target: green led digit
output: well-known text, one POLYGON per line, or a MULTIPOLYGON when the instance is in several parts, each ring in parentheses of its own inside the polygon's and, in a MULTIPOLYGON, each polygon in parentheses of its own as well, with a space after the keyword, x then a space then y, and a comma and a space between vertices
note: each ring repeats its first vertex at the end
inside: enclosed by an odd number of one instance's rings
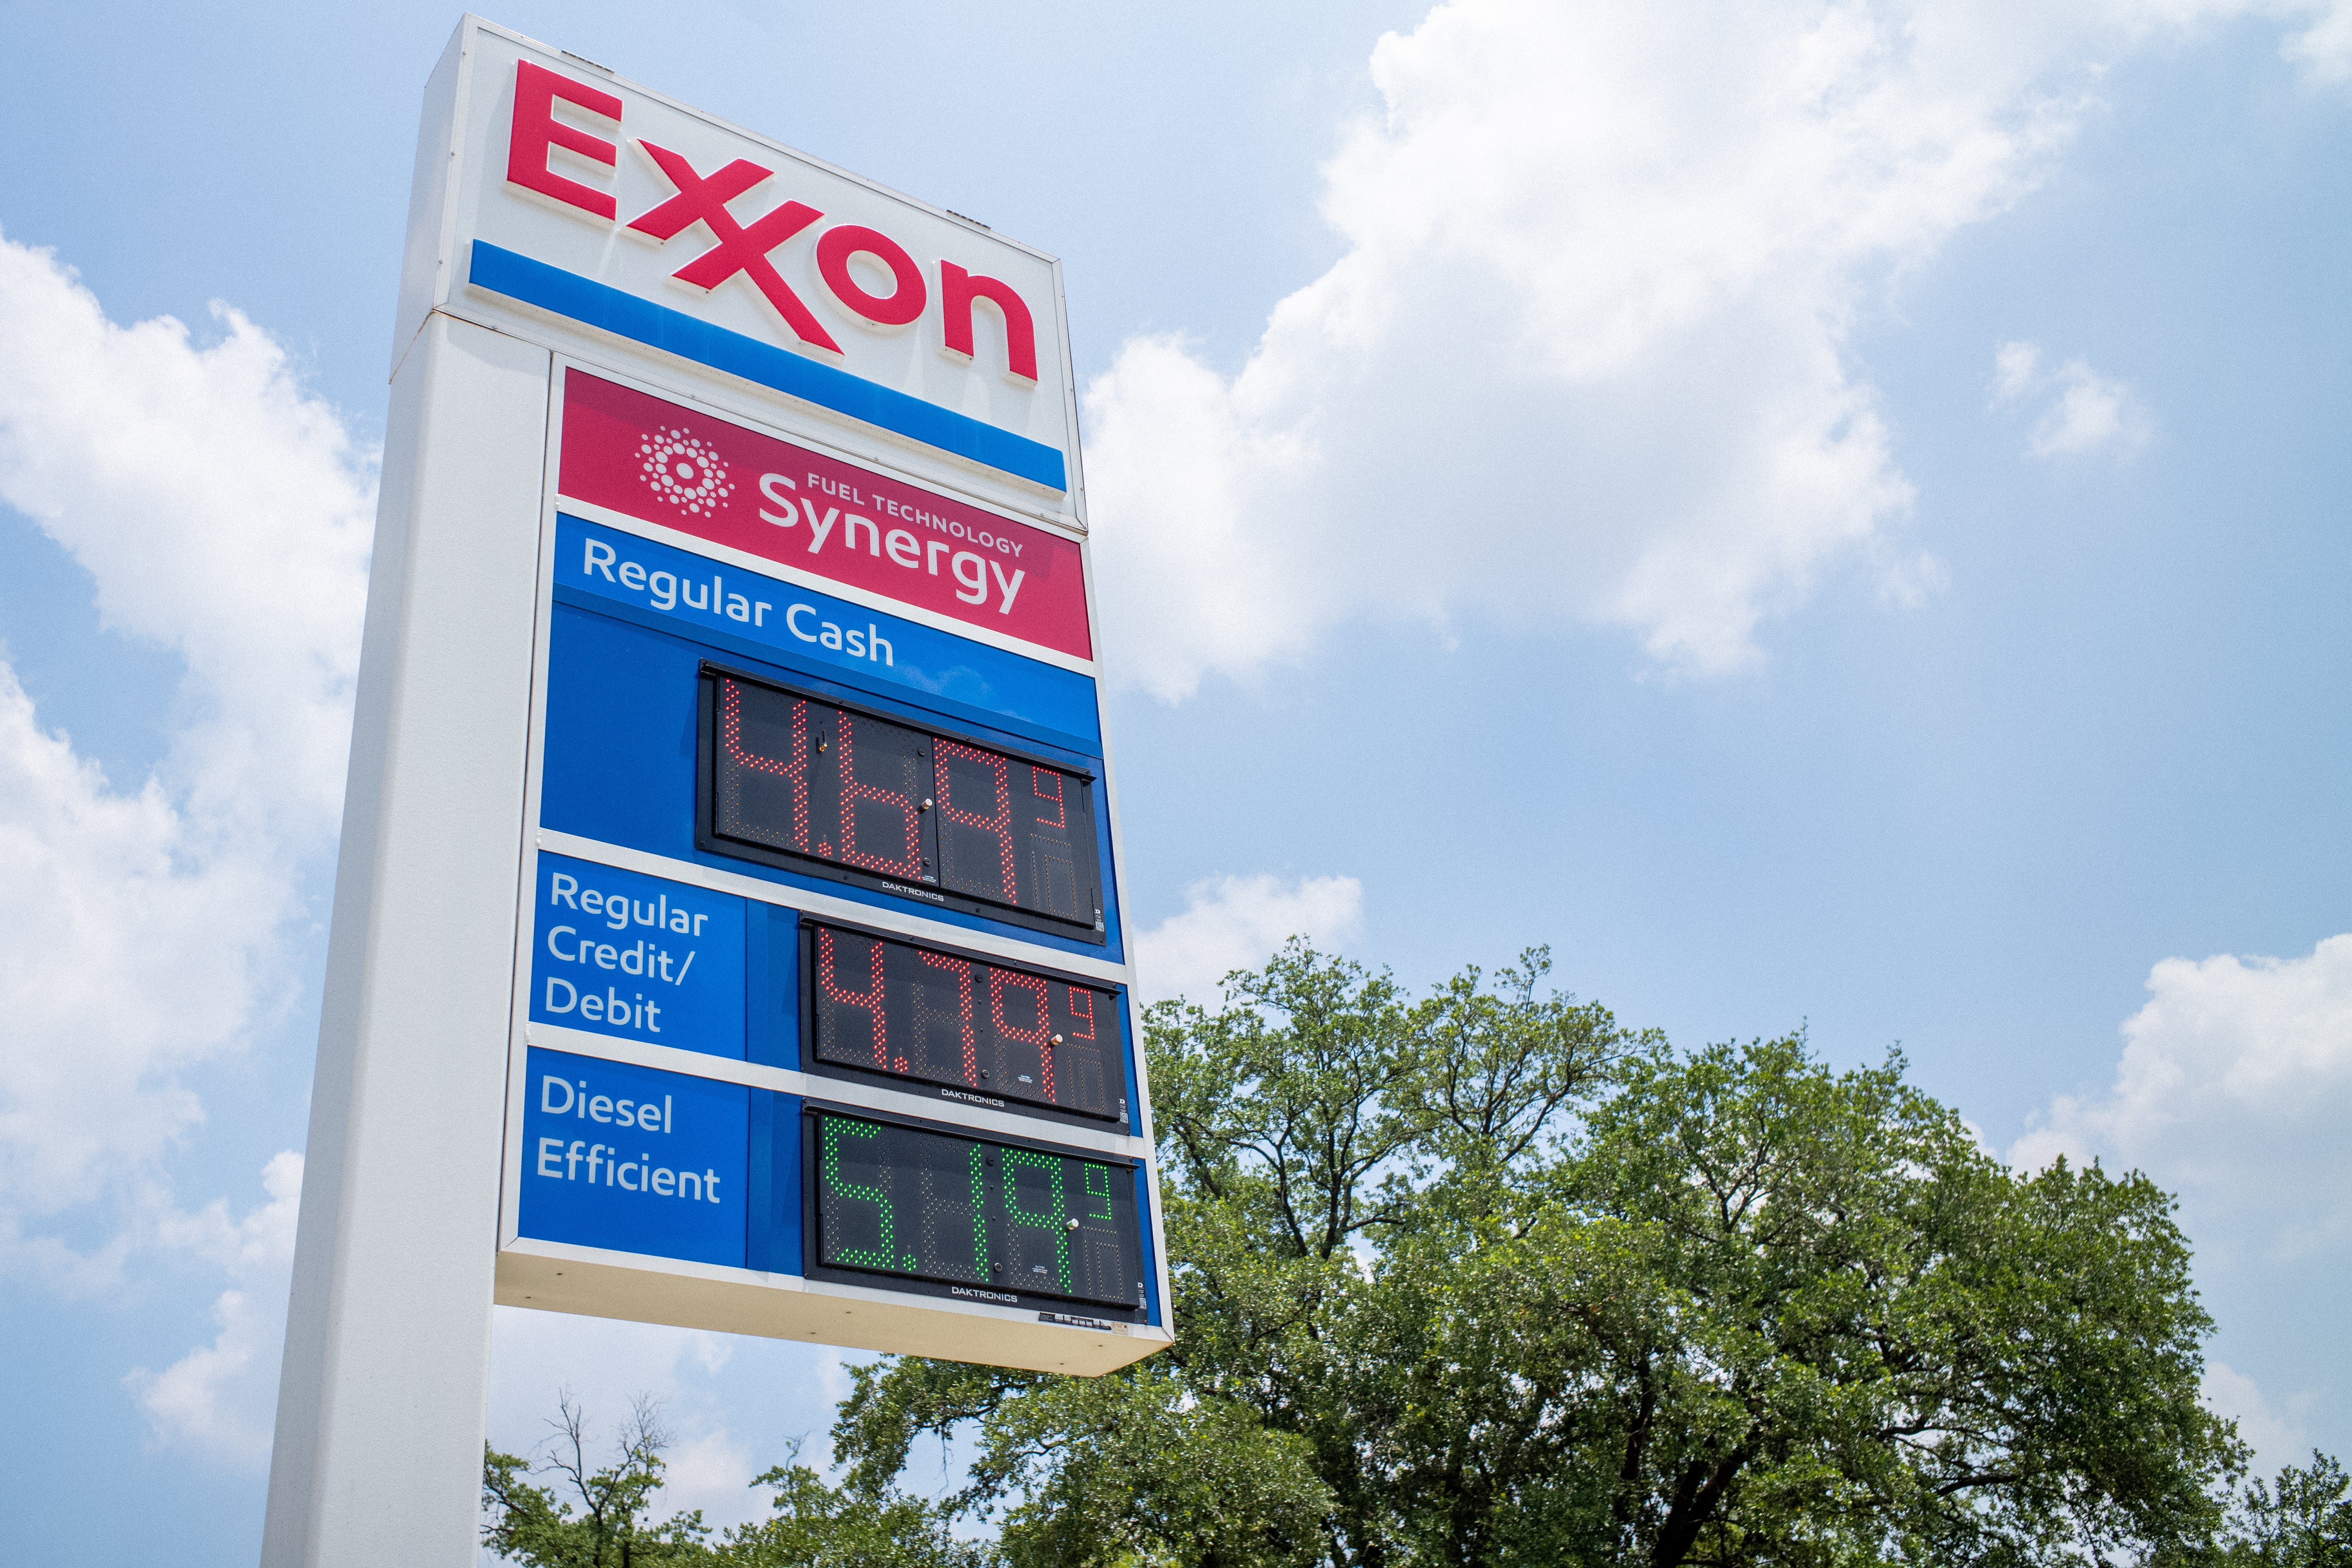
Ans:
POLYGON ((1109 1222, 1115 1219, 1111 1205, 1112 1173, 1108 1168, 1087 1164, 1082 1166, 1084 1184, 1088 1196, 1100 1199, 1099 1211, 1091 1213, 1086 1217, 1109 1222))
POLYGON ((827 1189, 838 1198, 856 1198, 876 1204, 879 1233, 877 1247, 870 1249, 845 1247, 837 1249, 835 1261, 856 1267, 891 1268, 895 1261, 893 1205, 888 1195, 880 1185, 866 1186, 843 1180, 840 1169, 840 1142, 845 1132, 862 1138, 879 1139, 880 1128, 827 1118, 823 1122, 822 1173, 827 1189))
POLYGON ((973 1265, 977 1278, 984 1281, 992 1278, 987 1246, 983 1145, 971 1144, 969 1164, 971 1197, 971 1220, 973 1238, 973 1265))
POLYGON ((1026 1151, 1009 1149, 1003 1151, 1003 1180, 1005 1208, 1014 1222, 1048 1230, 1054 1238, 1061 1291, 1069 1293, 1071 1283, 1062 1160, 1026 1151), (1017 1194, 1015 1171, 1024 1165, 1047 1172, 1052 1201, 1050 1212, 1037 1213, 1022 1209, 1017 1194))

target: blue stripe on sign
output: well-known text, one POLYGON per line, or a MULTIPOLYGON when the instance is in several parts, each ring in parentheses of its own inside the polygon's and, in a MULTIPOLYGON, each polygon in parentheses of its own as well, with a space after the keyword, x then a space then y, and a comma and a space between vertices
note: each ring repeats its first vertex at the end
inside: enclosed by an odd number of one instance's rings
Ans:
POLYGON ((478 287, 746 379, 1056 490, 1067 489, 1065 458, 1058 449, 614 288, 478 239, 472 243, 468 280, 478 287))

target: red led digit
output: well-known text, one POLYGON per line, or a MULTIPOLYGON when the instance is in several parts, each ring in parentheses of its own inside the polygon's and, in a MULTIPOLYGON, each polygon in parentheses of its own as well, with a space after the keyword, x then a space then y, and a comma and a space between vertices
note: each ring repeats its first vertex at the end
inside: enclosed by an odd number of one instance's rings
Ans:
POLYGON ((1047 982, 1037 977, 992 967, 988 968, 992 1020, 1000 1037, 1035 1046, 1038 1049, 1044 1095, 1050 1103, 1055 1100, 1053 1059, 1050 1040, 1050 991, 1047 982), (1009 985, 1028 992, 1034 997, 1037 1023, 1033 1030, 1015 1029, 1005 1018, 1003 1005, 1003 993, 1009 985))
POLYGON ((1056 817, 1049 822, 1039 814, 1034 818, 1038 824, 1067 830, 1066 807, 1063 793, 1063 776, 1056 772, 1032 766, 1032 792, 1040 801, 1048 798, 1043 781, 1050 781, 1052 787, 1050 798, 1056 809, 1056 817))
POLYGON ((807 852, 809 815, 807 704, 803 700, 793 703, 793 750, 789 763, 750 750, 742 742, 742 699, 740 684, 729 679, 721 682, 723 718, 722 739, 729 755, 740 767, 790 778, 793 784, 793 841, 797 848, 807 852))
POLYGON ((950 823, 994 834, 999 845, 1003 900, 1016 901, 1007 760, 999 755, 941 739, 935 743, 938 806, 950 823), (951 798, 949 761, 952 757, 974 763, 991 770, 994 780, 994 815, 984 817, 956 805, 951 798))
POLYGON ((888 1064, 885 1015, 885 953, 882 942, 869 940, 870 965, 870 988, 863 994, 845 991, 839 984, 835 970, 835 932, 821 927, 817 932, 818 955, 817 978, 824 995, 835 1005, 866 1012, 871 1018, 875 1066, 887 1069, 888 1064))
POLYGON ((1074 1022, 1069 1031, 1072 1037, 1092 1041, 1095 1037, 1093 1005, 1094 993, 1081 988, 1066 986, 1069 1003, 1069 1010, 1074 1022), (1086 1026, 1082 1032, 1076 1026, 1076 1021, 1082 1019, 1086 1026))
POLYGON ((841 859, 861 868, 911 880, 919 880, 922 868, 921 835, 918 808, 910 797, 858 778, 855 770, 852 719, 846 711, 835 715, 839 746, 841 859), (892 803, 903 816, 905 856, 895 859, 860 850, 856 842, 856 804, 861 800, 892 803))
POLYGON ((918 955, 927 966, 955 973, 958 984, 961 1014, 960 1035, 964 1081, 971 1087, 978 1087, 974 1021, 974 991, 971 963, 926 950, 917 949, 918 955))

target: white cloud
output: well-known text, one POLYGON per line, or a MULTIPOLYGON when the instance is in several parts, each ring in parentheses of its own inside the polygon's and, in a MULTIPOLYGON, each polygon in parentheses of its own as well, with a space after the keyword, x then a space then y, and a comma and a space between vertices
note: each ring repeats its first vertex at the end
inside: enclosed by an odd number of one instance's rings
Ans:
POLYGON ((1995 354, 1995 400, 1997 405, 2014 401, 2024 395, 2039 383, 2040 351, 2037 345, 2026 342, 2013 341, 1998 345, 1995 354))
POLYGON ((187 663, 191 714, 179 731, 172 776, 189 791, 189 807, 213 833, 264 831, 272 844, 314 852, 331 838, 339 812, 373 523, 375 454, 356 446, 337 411, 305 391, 283 348, 237 311, 215 303, 222 339, 202 348, 170 317, 118 328, 51 254, 0 240, 0 499, 35 520, 92 574, 105 624, 176 650, 187 663))
POLYGON ((200 1108, 167 1075, 216 1049, 270 1000, 262 964, 268 923, 284 909, 284 886, 249 857, 205 856, 161 784, 152 780, 137 793, 118 792, 61 737, 43 731, 12 670, 0 665, 0 997, 11 1022, 0 1044, 0 1221, 56 1212, 97 1194, 200 1118, 200 1108))
MULTIPOLYGON (((1928 263, 1954 233, 2000 213, 2042 178, 2087 112, 2113 55, 2249 8, 2242 0, 2075 0, 2035 7, 1771 0, 1683 9, 1618 0, 1567 7, 1529 0, 1457 0, 1376 45, 1370 66, 1383 110, 1349 128, 1326 169, 1322 212, 1347 248, 1328 272, 1279 302, 1245 364, 1226 375, 1171 335, 1132 339, 1087 390, 1089 481, 1116 669, 1170 700, 1213 676, 1244 678, 1307 652, 1330 627, 1353 617, 1444 627, 1463 616, 1624 626, 1668 668, 1723 672, 1756 659, 1759 627, 1801 603, 1833 566, 1860 562, 1907 599, 1937 579, 1897 529, 1913 499, 1851 330, 1896 275, 1928 263)), ((2089 380, 2064 392, 2050 449, 2113 443, 2133 427, 2114 384, 2089 380)), ((2334 10, 2295 47, 2326 52, 2345 13, 2334 10)), ((2318 7, 2263 5, 2298 18, 2318 7)))
POLYGON ((2036 457, 2074 456, 2104 453, 2119 458, 2131 458, 2146 446, 2153 433, 2154 420, 2129 384, 2099 374, 2079 358, 2046 374, 2040 369, 2041 353, 2036 344, 2011 341, 1995 350, 1995 406, 2011 405, 2032 399, 2042 403, 2042 411, 2028 440, 2028 450, 2036 457))
POLYGON ((746 1444, 734 1432, 719 1427, 678 1441, 665 1457, 667 1463, 658 1510, 659 1514, 698 1510, 714 1526, 746 1522, 761 1516, 764 1495, 749 1490, 753 1477, 784 1457, 780 1455, 763 1464, 756 1460, 746 1444))
POLYGON ((2281 56, 2300 67, 2306 79, 2318 86, 2332 87, 2352 82, 2352 0, 2333 0, 2320 8, 2318 16, 2305 30, 2284 40, 2281 56))
POLYGON ((2056 401, 2037 424, 2029 448, 2035 456, 2105 452, 2129 457, 2147 443, 2151 423, 2131 389, 2124 383, 2096 374, 2080 361, 2074 361, 2059 372, 2062 387, 2056 401))
POLYGON ((1328 876, 1285 880, 1267 874, 1208 879, 1188 887, 1186 909, 1135 938, 1138 987, 1151 1000, 1182 995, 1198 1002, 1213 1002, 1224 974, 1259 964, 1292 934, 1304 935, 1324 948, 1344 945, 1360 934, 1362 923, 1362 886, 1355 877, 1328 876))
POLYGON ((2208 1257, 2276 1262, 2332 1252, 2352 1238, 2352 933, 2326 938, 2304 958, 2169 958, 2155 965, 2147 981, 2151 1000, 2122 1027, 2126 1045, 2113 1083, 2104 1093, 2059 1098, 2011 1152, 2011 1163, 2036 1169, 2059 1153, 2140 1168, 2182 1196, 2187 1225, 2208 1257))
POLYGON ((216 1333, 159 1373, 141 1367, 123 1380, 158 1442, 249 1470, 267 1461, 302 1158, 283 1152, 263 1172, 267 1200, 239 1217, 219 1200, 189 1214, 175 1205, 164 1160, 205 1119, 185 1072, 244 1047, 293 1001, 301 880, 333 843, 372 522, 374 456, 356 447, 335 412, 307 393, 281 348, 236 312, 215 306, 220 338, 204 346, 169 318, 121 328, 50 254, 0 238, 0 500, 31 519, 92 575, 102 625, 177 653, 184 666, 164 763, 144 780, 114 782, 38 715, 10 666, 0 660, 0 1003, 11 1023, 0 1038, 0 1270, 28 1274, 70 1294, 111 1288, 134 1253, 226 1276, 211 1306, 216 1333))
POLYGON ((289 1151, 276 1155, 262 1171, 268 1202, 234 1220, 222 1199, 194 1214, 167 1214, 154 1227, 157 1245, 213 1263, 237 1282, 215 1299, 212 1314, 220 1330, 211 1344, 197 1346, 159 1374, 140 1367, 124 1379, 159 1442, 192 1449, 233 1467, 257 1472, 266 1468, 273 1433, 274 1402, 303 1167, 302 1155, 289 1151))
POLYGON ((233 1219, 226 1198, 217 1198, 202 1209, 190 1213, 173 1212, 163 1216, 154 1225, 154 1241, 161 1247, 205 1260, 239 1276, 290 1267, 304 1163, 302 1153, 282 1150, 264 1166, 260 1176, 268 1201, 233 1219))
POLYGON ((2283 1465, 2306 1463, 2313 1445, 2305 1419, 2317 1398, 2308 1392, 2290 1402, 2291 1409, 2285 1413, 2274 1408, 2254 1379, 2217 1360, 2207 1366, 2201 1390, 2204 1404, 2215 1413, 2236 1423, 2240 1436, 2256 1450, 2256 1474, 2273 1475, 2283 1465))
POLYGON ((236 1047, 283 1015, 296 984, 286 934, 304 872, 331 845, 336 826, 372 520, 374 456, 357 447, 335 412, 305 392, 281 348, 236 312, 215 307, 223 335, 205 346, 168 317, 121 328, 52 255, 0 238, 0 500, 33 520, 91 574, 106 626, 176 651, 186 666, 167 760, 152 777, 118 784, 43 723, 9 668, 0 662, 0 1002, 12 1022, 0 1041, 0 1268, 33 1268, 68 1289, 100 1284, 122 1258, 126 1237, 91 1252, 68 1249, 49 1222, 79 1205, 108 1200, 126 1231, 169 1211, 159 1161, 204 1115, 179 1074, 236 1047))

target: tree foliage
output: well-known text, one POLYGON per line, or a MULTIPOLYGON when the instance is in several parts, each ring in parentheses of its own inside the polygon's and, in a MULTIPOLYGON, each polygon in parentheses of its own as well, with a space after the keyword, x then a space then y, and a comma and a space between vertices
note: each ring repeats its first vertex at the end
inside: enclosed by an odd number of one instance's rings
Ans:
POLYGON ((2200 1568, 2352 1568, 2352 1479, 2333 1458, 2315 1450, 2309 1468, 2284 1467, 2272 1488, 2254 1479, 2236 1497, 2223 1538, 2213 1550, 2189 1554, 2200 1568))
POLYGON ((591 1468, 588 1416, 567 1393, 562 1395, 542 1460, 535 1467, 524 1458, 485 1449, 483 1542, 493 1553, 530 1568, 647 1568, 708 1560, 701 1544, 709 1534, 697 1510, 655 1522, 649 1515, 664 1473, 663 1452, 671 1440, 651 1399, 640 1397, 618 1436, 614 1462, 591 1468), (555 1485, 544 1488, 530 1482, 533 1472, 554 1478, 555 1485))
POLYGON ((1902 1060, 1837 1073, 1796 1037, 1677 1055, 1594 1005, 1541 993, 1548 956, 1532 951, 1489 986, 1475 969, 1415 1002, 1382 976, 1293 942, 1260 971, 1234 977, 1221 1010, 1166 1003, 1146 1015, 1179 1338, 1167 1353, 1092 1382, 907 1359, 862 1368, 834 1434, 854 1493, 884 1497, 920 1434, 969 1433, 979 1456, 953 1507, 999 1518, 1004 1555, 1020 1568, 1075 1565, 1409 1564, 1972 1563, 2026 1568, 2185 1555, 2226 1539, 2221 1498, 2243 1448, 2198 1401, 2206 1318, 2168 1197, 2140 1177, 2066 1167, 2020 1176, 1984 1153, 1955 1115, 1905 1083, 1902 1060))
POLYGON ((730 1530, 714 1542, 698 1510, 655 1519, 670 1438, 652 1401, 641 1395, 616 1436, 614 1462, 592 1470, 586 1413, 564 1394, 543 1458, 535 1466, 527 1459, 485 1448, 483 1543, 495 1556, 530 1568, 994 1568, 998 1555, 989 1544, 958 1541, 938 1509, 885 1488, 849 1494, 828 1484, 793 1454, 751 1483, 773 1493, 771 1516, 730 1530), (552 1478, 551 1487, 532 1484, 533 1473, 552 1478))
POLYGON ((992 1544, 956 1540, 943 1513, 923 1500, 891 1490, 854 1494, 830 1485, 814 1469, 798 1462, 797 1456, 755 1479, 751 1485, 772 1489, 772 1513, 769 1518, 731 1530, 710 1555, 712 1568, 994 1568, 1000 1559, 992 1544))

